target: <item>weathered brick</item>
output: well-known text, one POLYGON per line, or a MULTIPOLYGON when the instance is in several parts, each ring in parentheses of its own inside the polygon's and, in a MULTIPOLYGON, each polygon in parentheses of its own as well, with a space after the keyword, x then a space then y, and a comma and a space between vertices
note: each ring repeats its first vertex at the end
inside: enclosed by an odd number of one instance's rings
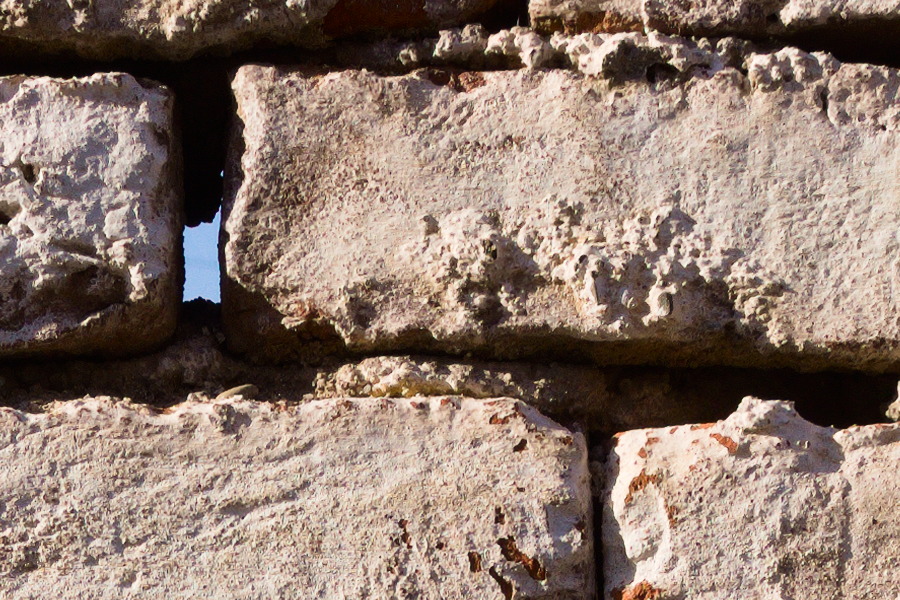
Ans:
POLYGON ((178 598, 397 598, 554 598, 593 598, 593 563, 589 480, 584 440, 521 403, 506 399, 480 401, 456 397, 401 399, 339 399, 291 405, 230 401, 180 405, 163 412, 102 398, 60 404, 44 415, 0 409, 0 508, 0 594, 9 599, 44 597, 105 599, 127 596, 178 598))
POLYGON ((896 70, 837 62, 829 56, 790 50, 742 57, 748 75, 726 65, 726 56, 686 44, 626 34, 594 46, 583 39, 571 39, 565 46, 586 76, 566 70, 486 72, 454 82, 428 70, 387 78, 360 70, 320 75, 258 65, 241 68, 234 81, 241 129, 225 200, 224 315, 232 348, 266 358, 285 358, 349 347, 352 351, 474 351, 505 358, 540 352, 572 356, 585 353, 603 361, 890 368, 900 360, 900 261, 893 167, 898 158, 896 70))
POLYGON ((710 424, 630 431, 619 436, 607 462, 602 526, 605 598, 661 598, 680 597, 704 600, 727 598, 795 598, 892 600, 900 595, 900 554, 896 543, 900 530, 896 508, 900 499, 900 481, 895 474, 900 451, 900 424, 855 427, 841 431, 811 424, 798 416, 789 402, 763 401, 748 397, 728 419, 710 424))
POLYGON ((248 2, 240 0, 145 0, 138 2, 115 0, 70 1, 66 0, 0 0, 0 51, 25 58, 33 54, 77 53, 81 56, 104 59, 127 57, 182 59, 198 54, 231 52, 261 44, 276 45, 322 46, 333 38, 363 33, 404 33, 428 31, 464 23, 485 14, 498 0, 269 0, 262 2, 248 2))
POLYGON ((121 74, 100 74, 85 78, 66 80, 17 76, 0 78, 0 356, 100 353, 110 354, 133 353, 159 344, 173 332, 181 293, 181 176, 180 155, 173 127, 173 98, 165 88, 121 74))
POLYGON ((839 2, 828 0, 708 0, 701 2, 688 2, 677 0, 530 0, 529 11, 533 25, 544 31, 612 33, 650 29, 670 34, 719 36, 730 35, 753 37, 827 31, 839 37, 841 28, 845 30, 845 39, 855 39, 860 44, 871 43, 871 36, 863 42, 858 26, 867 26, 875 37, 892 35, 900 16, 897 3, 887 0, 843 0, 839 2))

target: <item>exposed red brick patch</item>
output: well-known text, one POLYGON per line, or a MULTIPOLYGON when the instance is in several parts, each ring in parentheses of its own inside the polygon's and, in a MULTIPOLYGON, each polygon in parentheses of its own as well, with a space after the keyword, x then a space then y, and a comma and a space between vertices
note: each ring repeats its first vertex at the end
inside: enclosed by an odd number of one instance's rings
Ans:
POLYGON ((676 433, 679 428, 680 427, 675 426, 670 429, 669 433, 672 434, 676 433))
POLYGON ((729 437, 716 433, 714 433, 709 436, 714 439, 726 448, 729 454, 735 454, 737 451, 737 443, 729 437))
POLYGON ((461 72, 456 78, 458 91, 463 92, 470 92, 475 89, 486 85, 486 81, 482 72, 461 72))
POLYGON ((572 437, 570 436, 563 436, 560 440, 561 443, 566 446, 571 446, 574 441, 572 437))
POLYGON ((704 429, 708 429, 713 427, 717 424, 715 423, 706 423, 702 424, 698 424, 692 425, 690 427, 691 432, 692 431, 704 429))
POLYGON ((510 419, 511 419, 512 415, 508 415, 502 416, 498 413, 496 413, 489 418, 489 424, 496 425, 500 425, 509 423, 510 419))
POLYGON ((479 553, 474 551, 469 551, 468 556, 469 564, 471 572, 476 573, 482 571, 482 558, 479 553))
POLYGON ((650 583, 645 580, 640 582, 629 588, 616 589, 612 591, 612 596, 614 600, 657 600, 663 591, 653 587, 650 583))
POLYGON ((639 18, 610 11, 582 12, 572 19, 565 19, 558 17, 538 17, 534 19, 533 25, 539 32, 547 34, 557 32, 563 32, 570 35, 580 33, 604 33, 643 32, 643 24, 639 18))
POLYGON ((637 453, 640 458, 645 459, 649 456, 647 449, 654 444, 659 442, 661 438, 650 436, 648 436, 644 447, 641 448, 637 453))
POLYGON ((418 410, 423 410, 427 408, 427 404, 425 402, 421 402, 411 401, 410 404, 412 407, 418 410))
POLYGON ((323 32, 330 37, 341 37, 371 31, 405 30, 429 26, 430 20, 426 11, 424 0, 339 0, 325 18, 323 24, 323 32))
POLYGON ((659 475, 647 475, 646 471, 642 470, 640 474, 633 479, 629 484, 628 492, 625 498, 625 503, 630 503, 633 499, 634 494, 644 489, 651 484, 657 484, 659 480, 659 475))
POLYGON ((445 69, 429 68, 424 71, 425 77, 435 85, 448 87, 459 93, 468 93, 487 84, 483 73, 474 71, 461 71, 453 69, 445 69))
POLYGON ((408 549, 412 549, 411 537, 407 530, 408 520, 402 519, 397 523, 400 527, 402 532, 400 537, 400 541, 405 544, 408 549))
POLYGON ((530 576, 537 581, 541 581, 546 580, 547 576, 546 570, 537 559, 528 556, 518 549, 513 537, 507 538, 500 538, 497 542, 501 549, 501 553, 505 559, 523 565, 530 576))
POLYGON ((599 33, 643 32, 644 28, 643 24, 640 19, 629 15, 625 15, 609 11, 599 11, 595 13, 581 13, 577 16, 568 33, 582 33, 584 32, 599 33))
POLYGON ((670 526, 674 526, 677 522, 678 508, 668 504, 668 502, 664 502, 665 509, 668 521, 670 526))

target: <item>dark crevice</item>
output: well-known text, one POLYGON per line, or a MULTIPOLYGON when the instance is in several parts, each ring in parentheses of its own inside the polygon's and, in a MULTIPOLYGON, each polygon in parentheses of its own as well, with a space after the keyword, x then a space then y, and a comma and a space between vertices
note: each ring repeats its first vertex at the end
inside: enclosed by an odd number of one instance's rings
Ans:
POLYGON ((788 46, 795 46, 808 52, 821 51, 830 53, 842 62, 857 63, 866 63, 900 68, 900 48, 897 43, 900 33, 900 19, 869 19, 871 20, 839 21, 807 29, 801 32, 791 34, 768 40, 769 45, 788 46))
POLYGON ((499 0, 496 4, 483 15, 479 20, 488 31, 495 32, 505 29, 509 29, 516 26, 528 26, 530 22, 527 0, 499 0))
POLYGON ((28 164, 20 164, 20 170, 25 181, 30 184, 34 184, 37 179, 37 171, 34 165, 28 164))
MULTIPOLYGON (((593 552, 595 559, 595 594, 598 599, 605 598, 605 575, 603 561, 603 537, 601 527, 603 520, 604 503, 603 499, 604 489, 604 477, 593 470, 590 480, 591 496, 591 515, 593 522, 592 532, 593 552)), ((593 437, 587 440, 590 456, 591 464, 598 468, 604 463, 609 453, 609 444, 595 445, 593 437)))
POLYGON ((896 395, 898 375, 876 375, 857 372, 829 372, 801 373, 785 369, 764 370, 714 367, 695 369, 651 369, 629 366, 618 371, 610 389, 611 394, 625 394, 631 386, 650 375, 663 378, 658 380, 661 388, 667 390, 669 399, 691 409, 684 414, 691 419, 680 423, 671 418, 664 422, 651 413, 647 415, 645 427, 659 427, 697 422, 709 422, 726 418, 747 395, 769 400, 789 400, 794 402, 798 412, 804 419, 822 426, 845 427, 885 422, 884 409, 896 395))
MULTIPOLYGON (((405 0, 386 3, 378 0, 339 0, 344 5, 342 10, 332 10, 323 26, 326 34, 337 37, 324 52, 356 43, 365 44, 387 40, 419 40, 436 37, 441 29, 447 29, 452 27, 426 27, 427 17, 420 2, 405 0), (365 26, 358 17, 360 13, 366 14, 365 26)), ((460 28, 468 24, 481 24, 490 34, 517 26, 527 26, 529 22, 528 0, 497 0, 489 10, 456 26, 460 28)))
MULTIPOLYGON (((896 395, 898 376, 851 372, 800 373, 784 369, 767 370, 714 367, 695 369, 651 367, 595 367, 567 362, 500 362, 421 355, 407 359, 413 364, 431 363, 430 372, 445 373, 445 365, 468 365, 479 379, 472 388, 459 387, 462 394, 483 397, 484 390, 521 398, 564 425, 601 440, 621 430, 710 422, 726 418, 745 396, 794 401, 801 417, 823 426, 847 427, 888 421, 883 411, 896 395)), ((316 377, 321 373, 334 373, 342 364, 357 364, 362 358, 322 358, 317 366, 253 365, 227 353, 219 304, 200 300, 184 303, 177 335, 170 345, 157 353, 132 359, 10 360, 0 362, 0 404, 38 411, 42 402, 93 395, 126 396, 143 403, 164 407, 183 402, 189 393, 201 391, 212 397, 235 386, 252 385, 261 401, 299 401, 304 395, 316 393, 316 377)), ((431 395, 448 393, 445 387, 428 387, 425 382, 416 392, 431 395)), ((528 445, 512 440, 511 451, 528 451, 528 445)), ((363 390, 348 395, 368 395, 363 390)))

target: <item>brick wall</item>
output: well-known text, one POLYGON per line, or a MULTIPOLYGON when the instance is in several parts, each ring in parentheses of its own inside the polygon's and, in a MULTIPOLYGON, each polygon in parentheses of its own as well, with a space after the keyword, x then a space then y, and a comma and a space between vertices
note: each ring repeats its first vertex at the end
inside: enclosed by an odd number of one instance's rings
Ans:
POLYGON ((897 7, 881 2, 759 2, 430 0, 422 3, 373 0, 84 2, 0 0, 0 433, 0 594, 5 598, 441 598, 671 600, 897 598, 900 594, 900 478, 900 400, 900 111, 897 7), (182 227, 211 220, 220 208, 221 303, 183 301, 182 227))

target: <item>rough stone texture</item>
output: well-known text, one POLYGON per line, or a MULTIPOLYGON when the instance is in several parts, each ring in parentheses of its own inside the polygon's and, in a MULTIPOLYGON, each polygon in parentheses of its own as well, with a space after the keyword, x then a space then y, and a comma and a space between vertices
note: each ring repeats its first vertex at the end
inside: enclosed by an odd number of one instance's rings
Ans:
POLYGON ((270 0, 248 3, 240 0, 40 0, 0 0, 0 48, 8 54, 77 52, 81 56, 104 59, 127 57, 183 59, 202 52, 236 50, 259 44, 321 46, 331 38, 370 32, 397 32, 432 31, 476 18, 492 7, 497 0, 270 0))
POLYGON ((885 415, 891 420, 896 421, 900 421, 900 382, 898 382, 897 388, 897 392, 894 398, 887 406, 885 411, 885 415))
POLYGON ((700 2, 687 2, 680 0, 530 0, 529 11, 533 23, 538 29, 546 31, 589 32, 605 32, 638 31, 652 29, 667 33, 716 36, 729 35, 749 36, 782 35, 824 28, 837 29, 858 23, 895 25, 900 18, 900 6, 893 0, 706 0, 700 2))
MULTIPOLYGON (((368 358, 356 363, 345 364, 335 369, 320 369, 314 381, 313 397, 358 396, 393 397, 452 394, 480 398, 503 396, 522 400, 565 423, 576 423, 588 430, 608 435, 625 429, 695 421, 697 416, 727 415, 736 404, 731 405, 719 395, 709 394, 710 374, 679 374, 660 369, 628 370, 557 364, 455 362, 444 359, 394 356, 368 358)), ((732 382, 734 378, 727 373, 720 376, 732 382)))
POLYGON ((0 356, 93 353, 134 353, 159 343, 172 334, 181 293, 181 188, 180 157, 173 127, 173 99, 166 88, 122 74, 99 74, 87 78, 66 80, 17 76, 0 78, 0 356))
POLYGON ((815 598, 825 600, 895 600, 900 594, 900 516, 897 511, 900 495, 896 467, 900 454, 900 424, 856 427, 841 431, 815 426, 799 417, 788 402, 766 402, 747 397, 735 413, 719 423, 627 432, 620 435, 607 463, 602 530, 606 599, 815 598))
POLYGON ((465 70, 481 69, 542 68, 564 65, 566 61, 565 53, 553 43, 556 38, 548 38, 527 27, 516 27, 501 30, 492 34, 479 24, 439 31, 439 37, 399 41, 388 39, 372 43, 345 43, 336 48, 335 57, 337 64, 353 68, 366 68, 381 71, 405 73, 416 67, 437 66, 461 67, 465 70))
POLYGON ((583 436, 564 429, 523 404, 504 399, 489 401, 447 397, 398 401, 343 399, 296 405, 271 405, 240 401, 180 405, 162 413, 106 397, 62 404, 41 416, 0 408, 0 508, 0 594, 9 599, 45 597, 49 589, 59 598, 119 598, 126 597, 207 598, 531 598, 576 599, 593 597, 593 566, 589 480, 583 436))
POLYGON ((382 77, 363 71, 316 74, 262 66, 242 67, 234 81, 242 136, 233 146, 224 210, 224 317, 231 348, 265 359, 297 358, 348 347, 353 351, 475 351, 505 358, 535 353, 586 353, 605 361, 896 368, 900 354, 900 260, 894 172, 898 159, 897 72, 888 68, 839 63, 829 56, 786 49, 773 54, 741 54, 731 39, 718 46, 630 34, 557 38, 554 45, 582 71, 453 72, 450 78, 426 69, 400 77, 382 77))

